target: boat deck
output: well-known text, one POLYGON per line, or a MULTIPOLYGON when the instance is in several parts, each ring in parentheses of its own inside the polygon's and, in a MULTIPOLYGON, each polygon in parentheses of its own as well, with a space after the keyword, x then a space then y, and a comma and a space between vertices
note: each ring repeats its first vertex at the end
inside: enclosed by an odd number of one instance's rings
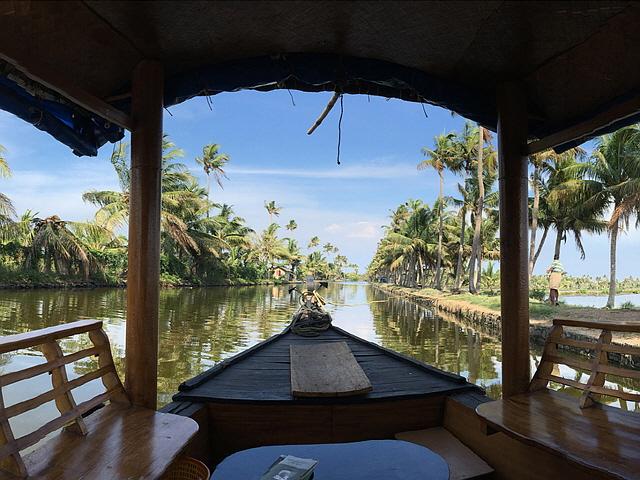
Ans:
POLYGON ((469 383, 462 377, 444 372, 411 358, 359 338, 337 327, 332 327, 317 337, 302 337, 292 333, 289 329, 219 364, 200 375, 182 384, 179 393, 172 399, 179 402, 284 402, 307 403, 348 403, 439 395, 471 390, 482 391, 479 387, 469 383), (367 394, 349 397, 311 398, 294 398, 291 394, 290 369, 290 345, 311 344, 321 342, 336 342, 345 341, 371 382, 373 390, 367 394))

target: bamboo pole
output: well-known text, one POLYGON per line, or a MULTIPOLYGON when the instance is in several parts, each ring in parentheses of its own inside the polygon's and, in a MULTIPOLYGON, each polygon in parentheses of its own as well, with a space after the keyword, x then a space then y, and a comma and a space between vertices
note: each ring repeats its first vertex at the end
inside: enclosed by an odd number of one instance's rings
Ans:
POLYGON ((503 85, 498 93, 498 133, 500 212, 500 261, 501 283, 502 359, 502 382, 503 396, 507 397, 527 391, 530 378, 529 342, 529 310, 528 241, 528 195, 527 172, 528 161, 525 155, 527 135, 527 121, 526 100, 518 85, 511 83, 503 85))
POLYGON ((160 220, 163 93, 163 68, 159 62, 144 60, 134 70, 132 86, 132 116, 133 120, 131 170, 127 293, 126 356, 126 389, 134 404, 155 409, 157 400, 158 320, 160 253, 160 220))
POLYGON ((339 92, 335 92, 331 98, 325 108, 321 113, 314 123, 307 132, 307 135, 311 135, 323 121, 330 112, 340 97, 341 94, 339 92))

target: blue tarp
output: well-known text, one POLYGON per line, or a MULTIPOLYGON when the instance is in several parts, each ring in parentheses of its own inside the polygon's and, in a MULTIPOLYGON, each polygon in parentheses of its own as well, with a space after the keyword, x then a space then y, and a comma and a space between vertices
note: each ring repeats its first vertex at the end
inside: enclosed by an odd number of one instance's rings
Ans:
POLYGON ((10 112, 35 126, 35 127, 48 133, 62 143, 70 147, 76 155, 84 155, 95 156, 99 148, 107 142, 115 142, 123 138, 125 130, 109 122, 78 107, 68 104, 63 100, 57 101, 40 98, 31 94, 16 82, 0 74, 0 109, 10 112))
MULTIPOLYGON (((366 94, 432 104, 449 109, 494 131, 497 125, 495 92, 478 89, 472 86, 455 84, 418 70, 383 61, 326 54, 293 53, 237 60, 198 68, 168 77, 165 81, 165 106, 170 107, 193 97, 249 89, 264 91, 284 88, 312 92, 337 90, 350 94, 366 94)), ((98 148, 107 142, 116 142, 124 136, 123 129, 79 107, 69 104, 63 99, 56 101, 39 98, 26 91, 22 86, 8 78, 0 75, 0 108, 15 114, 69 146, 78 155, 96 155, 98 148)), ((573 125, 576 121, 550 126, 542 120, 544 116, 533 110, 530 114, 529 132, 539 138, 573 125)), ((607 133, 640 120, 640 114, 605 127, 582 139, 558 147, 557 151, 562 151, 603 133, 607 133)), ((113 103, 115 107, 125 112, 130 112, 130 98, 113 103)))

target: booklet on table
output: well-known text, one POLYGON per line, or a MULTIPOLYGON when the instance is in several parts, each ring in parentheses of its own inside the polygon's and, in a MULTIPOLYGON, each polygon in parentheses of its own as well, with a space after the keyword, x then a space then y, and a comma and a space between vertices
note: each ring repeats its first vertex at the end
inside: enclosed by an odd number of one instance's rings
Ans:
POLYGON ((312 459, 306 459, 288 455, 281 455, 262 476, 260 480, 310 480, 313 476, 313 471, 319 461, 312 459))

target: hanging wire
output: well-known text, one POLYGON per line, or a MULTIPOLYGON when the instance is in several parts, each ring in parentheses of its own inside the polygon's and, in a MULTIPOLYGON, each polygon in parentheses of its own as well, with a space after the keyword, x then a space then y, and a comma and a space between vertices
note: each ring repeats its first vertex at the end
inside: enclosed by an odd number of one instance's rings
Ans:
POLYGON ((342 122, 344 110, 343 103, 343 95, 344 94, 340 95, 340 113, 338 125, 338 130, 337 153, 337 165, 341 165, 340 159, 341 143, 341 138, 342 122))
POLYGON ((429 118, 425 107, 424 102, 420 102, 422 107, 423 112, 425 116, 425 118, 429 118))
POLYGON ((205 97, 207 102, 208 108, 209 106, 210 111, 213 111, 211 98, 210 99, 210 95, 206 94, 205 97))
POLYGON ((287 89, 288 92, 290 96, 292 104, 295 107, 296 106, 293 95, 290 89, 287 89))
POLYGON ((170 110, 166 107, 164 107, 164 111, 165 109, 166 111, 169 115, 173 117, 173 115, 170 110))

